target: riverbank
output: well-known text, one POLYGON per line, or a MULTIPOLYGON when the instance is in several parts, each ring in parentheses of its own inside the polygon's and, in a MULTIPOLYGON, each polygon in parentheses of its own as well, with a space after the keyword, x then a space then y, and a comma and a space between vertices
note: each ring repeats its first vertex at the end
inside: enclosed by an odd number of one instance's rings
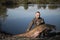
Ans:
POLYGON ((47 37, 46 35, 43 39, 42 37, 38 38, 31 38, 21 37, 15 36, 17 37, 13 37, 14 35, 3 32, 0 32, 0 40, 40 40, 38 39, 43 40, 60 40, 60 32, 55 33, 57 32, 49 33, 47 37))
POLYGON ((13 35, 8 33, 2 32, 0 32, 0 39, 4 39, 12 36, 13 35))
POLYGON ((21 37, 17 36, 13 37, 14 35, 8 33, 2 32, 0 32, 0 40, 60 40, 60 32, 52 32, 47 35, 43 37, 42 36, 39 38, 33 38, 21 37))

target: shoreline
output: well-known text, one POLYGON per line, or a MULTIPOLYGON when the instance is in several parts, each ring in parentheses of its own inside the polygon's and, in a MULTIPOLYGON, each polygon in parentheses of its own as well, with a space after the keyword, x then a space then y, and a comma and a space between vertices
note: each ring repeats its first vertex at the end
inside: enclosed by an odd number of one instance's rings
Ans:
POLYGON ((31 38, 21 37, 15 36, 17 37, 13 37, 14 35, 3 32, 0 32, 0 39, 3 40, 10 40, 8 39, 17 40, 15 39, 20 40, 18 39, 26 40, 30 39, 28 40, 35 40, 39 39, 43 40, 41 39, 45 40, 45 39, 49 40, 53 39, 54 40, 60 39, 60 32, 54 32, 49 34, 48 36, 51 36, 49 37, 41 38, 43 37, 39 38, 31 38))

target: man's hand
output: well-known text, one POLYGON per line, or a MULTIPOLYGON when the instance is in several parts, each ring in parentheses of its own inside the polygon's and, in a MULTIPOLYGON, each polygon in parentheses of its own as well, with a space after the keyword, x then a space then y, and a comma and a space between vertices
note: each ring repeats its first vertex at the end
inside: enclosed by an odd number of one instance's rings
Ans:
POLYGON ((41 32, 37 31, 32 35, 30 36, 33 38, 35 38, 40 35, 38 34, 41 32))
POLYGON ((27 29, 27 32, 31 30, 27 29))

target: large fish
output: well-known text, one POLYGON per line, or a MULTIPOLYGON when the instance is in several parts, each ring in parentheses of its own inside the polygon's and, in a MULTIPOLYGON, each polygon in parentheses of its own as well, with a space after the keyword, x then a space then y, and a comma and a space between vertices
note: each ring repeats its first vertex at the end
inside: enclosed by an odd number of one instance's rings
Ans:
POLYGON ((27 32, 20 34, 15 35, 12 37, 18 37, 16 36, 20 37, 24 37, 35 38, 41 33, 45 30, 48 29, 48 30, 52 30, 55 26, 47 24, 43 24, 43 25, 38 26, 31 30, 27 32), (48 26, 49 26, 49 27, 48 28, 48 26))

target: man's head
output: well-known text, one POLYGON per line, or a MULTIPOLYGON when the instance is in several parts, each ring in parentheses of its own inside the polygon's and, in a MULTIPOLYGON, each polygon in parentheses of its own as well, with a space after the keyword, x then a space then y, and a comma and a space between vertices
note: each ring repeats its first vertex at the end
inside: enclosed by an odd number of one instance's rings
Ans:
POLYGON ((40 16, 40 12, 38 10, 35 14, 35 18, 39 18, 40 16))

